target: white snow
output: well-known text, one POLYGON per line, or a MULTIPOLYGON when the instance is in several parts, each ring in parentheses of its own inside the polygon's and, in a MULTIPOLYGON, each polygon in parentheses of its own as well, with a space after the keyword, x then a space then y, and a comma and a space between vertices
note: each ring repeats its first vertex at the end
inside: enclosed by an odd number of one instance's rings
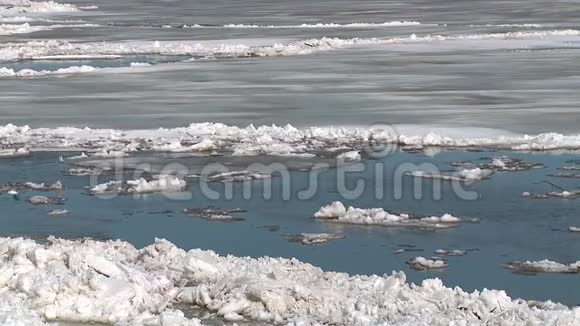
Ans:
POLYGON ((461 223, 470 222, 475 222, 478 220, 471 220, 463 219, 447 214, 440 216, 435 216, 419 218, 412 218, 407 214, 392 214, 380 208, 365 209, 350 207, 346 208, 344 204, 337 200, 329 205, 321 207, 314 215, 315 219, 336 223, 367 225, 374 225, 392 227, 414 227, 437 228, 446 228, 455 226, 461 223))
POLYGON ((567 229, 571 232, 580 232, 580 227, 576 227, 572 226, 567 229))
POLYGON ((110 193, 129 194, 142 194, 160 192, 181 192, 186 188, 187 184, 184 180, 176 176, 170 175, 162 175, 155 179, 149 181, 143 178, 135 180, 121 181, 112 181, 94 186, 90 190, 91 193, 96 194, 106 194, 110 193))
MULTIPOLYGON (((50 238, 47 245, 38 244, 31 240, 5 238, 0 240, 0 248, 2 263, 0 270, 0 321, 5 319, 18 321, 23 325, 43 325, 47 320, 89 323, 145 325, 200 325, 198 320, 187 321, 171 302, 196 305, 231 321, 241 320, 256 321, 267 324, 372 326, 377 325, 477 325, 483 323, 479 318, 490 324, 517 325, 572 325, 580 323, 580 308, 571 309, 563 305, 548 302, 532 305, 523 300, 513 300, 503 291, 485 290, 468 293, 458 287, 448 288, 438 279, 428 279, 417 285, 407 283, 405 274, 401 272, 380 276, 351 275, 324 271, 294 259, 220 256, 210 251, 194 250, 187 252, 164 240, 157 240, 154 244, 140 250, 123 241, 96 242, 91 240, 71 241, 50 238)), ((444 265, 425 259, 426 264, 444 265)))

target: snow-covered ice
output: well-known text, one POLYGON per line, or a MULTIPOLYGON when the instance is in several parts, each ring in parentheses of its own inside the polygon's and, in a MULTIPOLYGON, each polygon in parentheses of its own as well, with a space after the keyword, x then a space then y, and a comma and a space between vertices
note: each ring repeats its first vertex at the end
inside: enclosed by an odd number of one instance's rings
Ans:
POLYGON ((126 195, 135 194, 143 194, 159 192, 179 192, 184 191, 187 185, 186 181, 176 176, 170 175, 160 175, 157 179, 149 180, 142 178, 134 180, 120 181, 112 181, 94 186, 89 190, 93 194, 122 194, 126 195))
POLYGON ((580 273, 580 261, 572 263, 566 264, 553 261, 545 259, 545 260, 538 261, 512 262, 506 265, 507 268, 511 269, 516 272, 521 273, 580 273))
POLYGON ((463 219, 447 214, 440 216, 434 216, 418 218, 413 218, 407 214, 392 214, 380 208, 365 209, 355 208, 351 206, 347 208, 343 203, 336 201, 327 206, 322 207, 313 215, 317 220, 325 222, 365 225, 373 225, 389 227, 407 227, 430 228, 447 228, 456 226, 462 223, 471 223, 478 221, 475 219, 463 219))
POLYGON ((344 236, 340 234, 320 233, 301 233, 299 234, 289 235, 285 237, 290 241, 294 242, 298 242, 305 245, 311 245, 322 244, 332 240, 342 239, 344 236))
POLYGON ((30 204, 35 205, 63 205, 64 203, 64 199, 62 198, 57 197, 37 196, 32 196, 27 199, 27 200, 30 204))
POLYGON ((439 259, 435 260, 422 257, 416 257, 407 261, 407 264, 411 266, 411 268, 418 270, 428 270, 437 269, 435 270, 442 269, 448 267, 448 264, 443 260, 439 259))
POLYGON ((417 171, 409 172, 410 176, 423 178, 444 180, 449 181, 479 181, 487 178, 493 174, 493 171, 488 169, 474 168, 472 169, 462 169, 457 171, 453 173, 444 174, 440 173, 434 173, 422 171, 417 171))
POLYGON ((362 326, 381 325, 417 325, 480 324, 483 320, 490 324, 521 325, 529 324, 556 325, 573 325, 580 322, 580 308, 571 309, 563 305, 548 302, 533 304, 519 299, 513 300, 503 291, 485 290, 468 293, 457 287, 448 289, 439 279, 428 279, 417 285, 407 283, 404 273, 367 276, 328 272, 294 259, 272 258, 244 258, 232 256, 220 256, 210 251, 197 250, 185 251, 164 240, 157 240, 154 244, 139 250, 123 241, 98 242, 91 240, 73 241, 50 238, 47 245, 19 238, 2 238, 0 242, 2 265, 0 272, 0 320, 17 320, 29 325, 43 325, 49 321, 62 321, 86 323, 168 325, 200 325, 198 320, 187 320, 174 303, 197 305, 229 321, 252 320, 272 324, 307 325, 324 324, 362 326))
MULTIPOLYGON (((34 149, 52 148, 71 149, 85 148, 91 150, 129 152, 148 150, 167 151, 174 149, 179 152, 183 151, 183 142, 207 145, 211 144, 211 148, 226 150, 243 155, 253 155, 257 153, 277 155, 297 155, 308 154, 338 147, 346 147, 356 150, 365 144, 389 144, 452 147, 483 147, 510 148, 514 150, 550 150, 580 148, 580 135, 543 134, 535 136, 499 136, 495 138, 470 138, 442 136, 426 130, 424 136, 398 135, 385 134, 382 130, 370 128, 322 127, 312 127, 299 129, 289 125, 283 127, 275 126, 250 126, 243 128, 216 123, 194 123, 182 128, 147 130, 120 130, 65 127, 57 128, 31 128, 27 126, 17 126, 10 124, 0 127, 0 144, 24 144, 34 149), (169 145, 176 144, 179 140, 179 146, 169 145)), ((414 134, 422 134, 419 130, 414 134)))

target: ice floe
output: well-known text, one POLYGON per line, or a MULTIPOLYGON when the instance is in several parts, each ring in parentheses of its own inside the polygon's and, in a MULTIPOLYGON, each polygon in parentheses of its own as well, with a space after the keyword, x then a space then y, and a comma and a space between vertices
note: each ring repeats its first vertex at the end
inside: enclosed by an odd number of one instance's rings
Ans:
POLYGON ((37 196, 32 196, 27 199, 27 200, 30 204, 35 205, 63 205, 65 200, 62 198, 57 197, 37 196))
POLYGON ((407 261, 407 264, 412 268, 419 271, 428 270, 440 270, 449 266, 444 260, 440 259, 430 259, 422 257, 416 257, 407 261))
POLYGON ((491 159, 489 163, 484 163, 480 165, 480 167, 493 170, 500 171, 523 171, 533 169, 537 169, 544 168, 544 165, 539 163, 527 163, 522 160, 518 159, 514 159, 504 155, 504 156, 495 157, 491 159))
POLYGON ((356 161, 361 160, 361 155, 359 151, 348 151, 350 152, 345 152, 338 155, 337 158, 337 159, 341 160, 350 161, 356 161))
POLYGON ((554 198, 569 199, 573 199, 580 198, 580 190, 570 191, 569 191, 564 190, 559 192, 555 191, 542 194, 536 194, 528 192, 526 192, 522 193, 522 197, 526 197, 534 199, 545 199, 554 198))
POLYGON ((55 209, 57 210, 53 210, 47 213, 50 216, 59 216, 66 215, 70 213, 67 209, 55 209))
POLYGON ((29 182, 23 183, 16 183, 0 184, 0 192, 15 191, 27 190, 42 191, 60 191, 64 189, 64 185, 60 181, 56 181, 56 182, 52 184, 38 183, 29 182))
POLYGON ((149 180, 142 178, 135 180, 119 181, 115 180, 100 184, 90 188, 89 192, 96 195, 99 194, 119 194, 123 195, 138 194, 143 194, 159 192, 179 192, 184 191, 187 185, 186 181, 176 176, 170 175, 160 175, 157 179, 149 180))
POLYGON ((230 171, 232 172, 227 172, 215 174, 207 176, 207 180, 211 182, 239 182, 250 181, 255 180, 268 179, 272 177, 272 175, 268 174, 249 171, 230 171))
POLYGON ((292 242, 297 242, 306 245, 311 245, 322 244, 332 240, 342 239, 344 236, 339 234, 321 233, 299 233, 301 234, 287 235, 285 238, 292 242))
POLYGON ((434 251, 435 254, 441 256, 463 256, 467 254, 467 252, 468 251, 464 250, 455 249, 453 250, 438 249, 434 251))
POLYGON ((444 180, 449 181, 459 181, 463 182, 472 181, 479 181, 485 179, 489 177, 493 174, 493 170, 477 168, 471 169, 462 169, 452 173, 442 174, 444 173, 434 173, 422 171, 417 171, 409 172, 408 175, 415 177, 444 180))
POLYGON ((572 226, 568 228, 569 232, 577 233, 580 232, 580 227, 576 227, 572 226))
POLYGON ((513 300, 503 291, 485 290, 468 293, 457 287, 448 289, 439 279, 428 279, 417 285, 407 283, 405 274, 401 272, 380 276, 351 275, 324 271, 294 259, 270 258, 244 258, 232 256, 220 256, 211 251, 193 250, 187 252, 162 239, 140 250, 123 241, 96 242, 91 240, 71 241, 50 238, 48 244, 38 244, 31 240, 5 238, 0 240, 0 250, 3 254, 0 282, 1 317, 8 315, 29 325, 41 325, 49 321, 138 325, 198 325, 199 320, 188 321, 175 305, 196 305, 230 321, 244 320, 269 324, 370 326, 379 325, 478 324, 482 323, 519 325, 532 324, 552 325, 559 324, 573 325, 580 322, 580 309, 552 303, 533 304, 522 300, 513 300))
POLYGON ((476 219, 468 219, 460 218, 447 214, 440 216, 435 216, 418 218, 414 218, 407 214, 392 214, 380 208, 365 209, 350 207, 345 207, 343 203, 336 201, 329 205, 321 207, 314 215, 317 220, 325 222, 365 225, 373 225, 389 227, 406 227, 429 228, 433 229, 454 227, 462 223, 474 223, 479 221, 476 219))
POLYGON ((219 209, 209 207, 211 208, 203 208, 205 209, 195 208, 185 209, 184 212, 188 215, 196 217, 200 217, 208 220, 226 222, 233 222, 244 221, 245 219, 240 217, 236 217, 231 214, 238 213, 244 213, 247 211, 240 209, 219 209))
POLYGON ((580 261, 573 263, 566 264, 552 261, 550 260, 542 260, 540 261, 530 261, 520 262, 516 261, 507 264, 506 267, 518 273, 529 273, 533 274, 538 273, 580 273, 580 261))

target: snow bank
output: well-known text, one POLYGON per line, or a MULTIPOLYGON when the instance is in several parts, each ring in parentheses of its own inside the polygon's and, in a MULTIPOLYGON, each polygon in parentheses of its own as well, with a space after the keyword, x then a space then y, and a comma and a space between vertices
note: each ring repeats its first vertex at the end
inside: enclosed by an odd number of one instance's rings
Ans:
POLYGON ((321 207, 319 211, 314 214, 315 218, 321 221, 347 224, 370 225, 374 225, 390 227, 408 227, 431 228, 447 228, 456 226, 461 223, 471 223, 478 221, 474 219, 463 219, 447 214, 440 216, 435 216, 419 218, 413 218, 407 214, 392 214, 383 210, 382 208, 365 209, 350 207, 346 208, 341 202, 337 201, 329 205, 321 207))
POLYGON ((7 316, 29 325, 41 325, 48 320, 126 324, 169 325, 197 325, 199 321, 189 321, 173 306, 173 302, 198 305, 230 321, 247 320, 273 324, 307 325, 324 324, 357 326, 392 325, 423 325, 480 324, 482 319, 491 324, 521 325, 530 324, 555 325, 571 325, 580 323, 580 308, 571 309, 559 304, 547 303, 532 305, 523 300, 513 300, 503 291, 485 290, 468 294, 458 287, 448 288, 438 279, 425 280, 419 285, 407 284, 404 272, 380 276, 366 276, 327 272, 294 259, 268 258, 257 259, 218 255, 210 251, 194 250, 187 252, 162 239, 139 251, 126 242, 117 241, 99 242, 90 240, 70 241, 50 238, 48 244, 42 245, 25 239, 0 239, 2 266, 0 273, 0 318, 7 316))
POLYGON ((535 148, 539 150, 551 150, 567 148, 580 149, 580 135, 567 135, 543 134, 536 136, 499 136, 495 139, 469 138, 468 134, 462 137, 449 137, 437 136, 426 127, 424 136, 418 136, 387 134, 383 131, 369 128, 313 127, 299 129, 289 125, 282 127, 273 125, 256 127, 252 125, 243 128, 216 123, 194 123, 182 128, 147 130, 120 130, 62 127, 53 129, 43 128, 34 129, 27 126, 17 126, 10 124, 0 127, 0 145, 18 143, 39 149, 48 148, 67 148, 129 152, 153 150, 172 150, 183 151, 183 144, 204 144, 205 149, 211 142, 211 148, 232 152, 237 155, 255 155, 260 154, 287 155, 291 154, 300 155, 331 151, 337 147, 357 150, 366 145, 397 144, 404 146, 409 145, 451 147, 480 147, 517 150, 523 148, 535 148))
POLYGON ((186 181, 178 177, 171 175, 161 175, 157 179, 149 181, 143 178, 135 180, 121 181, 112 181, 94 186, 89 190, 93 194, 111 194, 111 193, 128 195, 133 194, 142 194, 160 192, 179 192, 184 191, 187 185, 186 181))
POLYGON ((178 288, 174 283, 169 272, 149 270, 135 263, 134 259, 140 260, 137 251, 127 243, 117 242, 100 243, 89 241, 81 243, 54 239, 49 239, 50 245, 39 245, 32 241, 20 239, 0 239, 0 252, 2 252, 2 266, 0 270, 0 322, 5 325, 46 325, 50 321, 59 321, 85 323, 124 324, 130 322, 134 325, 200 325, 199 321, 186 319, 183 313, 166 307, 169 301, 177 295, 178 288))

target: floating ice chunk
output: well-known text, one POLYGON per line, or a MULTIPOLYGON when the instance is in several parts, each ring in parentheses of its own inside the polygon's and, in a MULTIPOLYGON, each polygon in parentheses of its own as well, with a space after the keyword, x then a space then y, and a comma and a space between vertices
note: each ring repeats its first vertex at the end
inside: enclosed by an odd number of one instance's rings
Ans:
MULTIPOLYGON (((31 154, 30 150, 26 147, 21 147, 23 148, 11 149, 0 149, 0 158, 12 158, 29 156, 31 154)), ((0 70, 0 76, 1 74, 1 68, 0 70)))
POLYGON ((95 168, 71 168, 63 172, 64 175, 73 176, 96 176, 101 175, 105 173, 105 171, 110 172, 112 171, 108 170, 107 170, 95 168))
POLYGON ((292 242, 298 242, 305 245, 311 245, 322 244, 332 240, 342 239, 344 236, 339 234, 319 233, 300 233, 302 234, 290 235, 286 236, 286 240, 287 239, 292 242))
POLYGON ((49 216, 58 216, 65 215, 69 214, 69 211, 65 209, 55 209, 57 210, 53 210, 48 213, 49 216))
POLYGON ((539 163, 527 163, 522 160, 518 159, 514 159, 507 156, 499 156, 491 159, 489 163, 481 164, 481 168, 494 170, 499 171, 523 171, 533 169, 537 169, 544 168, 544 165, 539 163))
POLYGON ((422 257, 416 257, 407 261, 407 265, 408 263, 412 269, 423 271, 421 270, 429 270, 434 269, 439 270, 448 267, 447 263, 443 260, 435 260, 429 259, 422 257))
POLYGON ((522 197, 526 197, 534 199, 547 199, 551 198, 570 199, 575 199, 580 198, 580 190, 575 190, 577 191, 568 191, 554 192, 550 192, 543 194, 535 194, 528 192, 524 192, 522 193, 522 197))
POLYGON ((194 208, 192 209, 185 209, 184 212, 189 215, 215 221, 229 222, 233 222, 244 221, 244 218, 236 217, 232 216, 233 213, 243 213, 247 211, 240 209, 227 210, 223 209, 210 208, 200 209, 194 208))
POLYGON ((37 196, 33 196, 28 198, 28 202, 33 205, 63 205, 64 203, 64 199, 55 197, 37 196))
POLYGON ((580 174, 570 173, 556 173, 558 174, 553 174, 549 175, 550 177, 565 178, 572 178, 570 179, 580 178, 580 174))
POLYGON ((59 181, 57 181, 53 184, 48 185, 44 183, 32 183, 34 182, 18 183, 12 184, 12 183, 0 185, 0 192, 8 191, 12 190, 13 191, 23 190, 46 191, 60 191, 64 189, 64 185, 59 181))
POLYGON ((512 262, 506 265, 506 267, 514 271, 520 273, 533 273, 531 274, 540 273, 580 273, 580 261, 574 263, 566 264, 556 262, 549 260, 542 260, 540 261, 533 261, 517 262, 519 261, 512 262))
POLYGON ((162 175, 154 180, 148 180, 141 178, 136 180, 120 181, 112 181, 97 185, 90 189, 90 192, 94 194, 106 194, 111 193, 126 194, 142 194, 160 192, 179 192, 184 191, 187 185, 186 181, 176 176, 170 175, 162 175))
POLYGON ((573 233, 580 232, 580 227, 572 227, 574 226, 568 228, 569 232, 575 232, 573 233))
POLYGON ((9 190, 7 193, 8 195, 17 196, 19 195, 19 192, 15 190, 9 190))
POLYGON ((580 167, 574 166, 565 166, 558 169, 561 169, 559 170, 570 171, 580 171, 580 167))
POLYGON ((241 182, 255 180, 268 179, 272 177, 272 174, 267 174, 249 171, 230 171, 232 172, 227 172, 211 175, 207 177, 207 180, 211 182, 241 182))
POLYGON ((433 179, 443 180, 448 181, 459 181, 463 182, 474 181, 479 181, 489 177, 493 174, 492 170, 483 169, 477 168, 471 169, 463 169, 456 172, 452 174, 444 174, 434 173, 422 171, 414 171, 407 174, 414 177, 433 179))
POLYGON ((450 250, 450 251, 442 249, 437 249, 436 251, 435 249, 435 254, 442 256, 464 256, 467 252, 464 250, 457 250, 459 249, 454 250, 450 250))
POLYGON ((350 161, 356 161, 361 160, 361 155, 359 151, 348 151, 350 152, 345 152, 337 156, 337 159, 341 160, 350 161))
POLYGON ((479 221, 475 219, 463 219, 447 214, 441 216, 437 216, 418 218, 413 218, 407 214, 392 214, 380 208, 367 209, 363 209, 351 207, 346 208, 341 202, 336 201, 329 205, 322 207, 314 215, 315 219, 336 223, 370 225, 374 225, 390 227, 408 227, 431 228, 447 228, 456 226, 462 223, 473 223, 479 221))

